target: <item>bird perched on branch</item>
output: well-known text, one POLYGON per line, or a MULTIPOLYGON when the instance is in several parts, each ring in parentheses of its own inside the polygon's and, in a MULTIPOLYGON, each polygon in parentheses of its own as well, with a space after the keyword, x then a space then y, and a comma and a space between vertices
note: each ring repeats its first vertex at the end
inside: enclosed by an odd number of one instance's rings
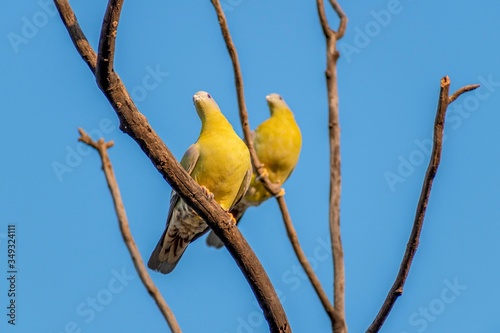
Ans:
MULTIPOLYGON (((260 161, 264 166, 270 181, 281 186, 288 178, 294 169, 298 161, 302 144, 302 139, 300 130, 295 120, 292 112, 282 97, 277 94, 271 94, 265 97, 270 110, 271 116, 257 127, 253 134, 253 141, 256 153, 260 161)), ((231 209, 231 213, 235 218, 238 223, 248 207, 253 206, 257 206, 272 196, 265 188, 259 179, 257 175, 253 174, 250 187, 241 201, 236 206, 231 209)), ((212 231, 207 238, 207 245, 219 248, 224 245, 212 231)))
MULTIPOLYGON (((199 91, 193 97, 194 104, 202 125, 198 140, 186 151, 181 161, 181 165, 202 188, 206 195, 215 199, 223 209, 229 211, 242 197, 246 193, 251 179, 252 169, 248 148, 235 132, 230 124, 221 112, 215 100, 207 92, 199 91)), ((189 244, 207 231, 209 227, 179 196, 176 192, 172 190, 169 213, 168 214, 166 228, 148 262, 148 267, 165 275, 173 270, 189 244)))

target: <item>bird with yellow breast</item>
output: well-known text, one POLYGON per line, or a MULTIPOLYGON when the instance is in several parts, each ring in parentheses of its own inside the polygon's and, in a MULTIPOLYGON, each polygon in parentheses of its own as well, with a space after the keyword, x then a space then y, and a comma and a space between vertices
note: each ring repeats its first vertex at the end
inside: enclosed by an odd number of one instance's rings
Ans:
MULTIPOLYGON (((210 94, 201 90, 193 96, 194 104, 202 125, 198 140, 185 152, 180 164, 202 188, 207 195, 214 198, 226 212, 231 210, 240 200, 247 191, 252 175, 252 168, 248 148, 235 132, 230 124, 221 112, 217 104, 210 94)), ((164 274, 170 273, 175 267, 189 244, 205 233, 210 227, 182 200, 176 192, 172 191, 166 227, 148 262, 148 267, 164 274)))

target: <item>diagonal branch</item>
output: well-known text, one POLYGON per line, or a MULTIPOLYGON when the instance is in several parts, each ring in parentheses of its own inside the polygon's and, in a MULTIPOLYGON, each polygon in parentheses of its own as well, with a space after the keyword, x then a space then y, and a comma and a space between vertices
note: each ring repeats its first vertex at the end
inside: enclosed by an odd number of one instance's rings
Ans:
POLYGON ((132 260, 142 282, 162 313, 168 325, 173 333, 181 333, 181 330, 173 313, 152 280, 145 266, 139 251, 130 230, 125 210, 117 182, 114 173, 111 162, 106 150, 114 145, 112 141, 105 143, 102 138, 96 142, 91 139, 84 130, 80 128, 79 130, 80 136, 79 141, 81 141, 97 150, 102 160, 102 168, 104 172, 108 186, 110 190, 118 220, 121 233, 128 250, 131 256, 132 260))
POLYGON ((97 56, 82 30, 72 9, 68 1, 67 0, 63 1, 54 1, 55 5, 75 47, 93 74, 95 72, 97 61, 97 56))
POLYGON ((453 103, 459 96, 466 92, 471 91, 476 89, 481 86, 478 84, 474 84, 472 85, 468 85, 463 87, 459 89, 450 96, 448 103, 449 104, 453 103))
MULTIPOLYGON (((272 332, 278 332, 283 333, 291 331, 286 315, 268 276, 253 251, 232 221, 228 213, 221 208, 219 204, 205 195, 200 187, 179 164, 168 148, 149 124, 145 116, 139 112, 122 82, 113 69, 109 73, 109 87, 98 84, 120 119, 120 129, 135 140, 164 178, 186 203, 196 211, 222 241, 238 265, 254 293, 272 332)), ((90 45, 82 45, 81 40, 86 40, 83 33, 78 25, 72 9, 67 0, 54 0, 57 8, 74 44, 94 74, 94 63, 86 59, 98 59, 90 45)), ((116 22, 117 27, 119 17, 115 17, 111 22, 116 22)), ((105 13, 114 12, 109 9, 105 13)))
POLYGON ((441 79, 441 85, 436 117, 434 127, 433 148, 430 161, 424 179, 421 194, 417 207, 413 226, 402 262, 394 283, 389 292, 378 314, 366 332, 372 333, 378 332, 390 312, 398 297, 402 295, 404 286, 414 257, 419 244, 419 240, 427 207, 432 185, 438 169, 441 157, 445 117, 448 106, 462 94, 475 89, 480 85, 469 85, 459 89, 449 97, 450 78, 446 76, 441 79))
POLYGON ((287 233, 295 253, 318 296, 326 312, 332 322, 338 321, 339 317, 335 311, 326 294, 320 282, 299 243, 297 235, 283 195, 281 193, 281 187, 271 182, 266 174, 263 173, 264 167, 260 162, 254 148, 244 97, 243 81, 239 62, 237 52, 231 37, 225 16, 221 6, 219 0, 211 0, 216 12, 223 37, 227 47, 233 66, 240 118, 245 140, 250 152, 253 166, 260 180, 268 191, 276 197, 285 225, 287 233))
POLYGON ((341 321, 342 319, 331 304, 320 282, 301 247, 298 240, 297 234, 292 221, 290 217, 284 196, 278 196, 277 199, 280 209, 282 213, 287 233, 296 255, 299 261, 307 275, 320 300, 332 323, 341 321))
POLYGON ((336 48, 336 44, 339 39, 343 37, 347 24, 347 18, 340 6, 336 0, 330 0, 330 3, 340 20, 338 31, 334 31, 329 27, 325 12, 324 4, 324 0, 317 0, 317 6, 319 18, 326 41, 326 45, 327 67, 325 73, 326 77, 329 111, 329 132, 330 154, 330 207, 329 218, 330 234, 332 245, 334 276, 334 306, 341 320, 332 323, 332 328, 335 333, 347 332, 347 326, 345 320, 345 272, 343 251, 341 239, 340 222, 341 171, 340 136, 339 109, 337 71, 337 61, 339 57, 339 53, 336 48))

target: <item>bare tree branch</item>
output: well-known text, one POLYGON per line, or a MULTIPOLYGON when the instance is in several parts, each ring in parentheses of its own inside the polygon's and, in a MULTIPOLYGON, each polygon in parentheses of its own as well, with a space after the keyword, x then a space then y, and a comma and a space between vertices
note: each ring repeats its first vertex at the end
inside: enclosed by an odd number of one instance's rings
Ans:
POLYGON ((339 18, 339 26, 336 33, 336 38, 337 40, 341 39, 344 35, 347 25, 347 21, 348 21, 347 17, 341 7, 336 0, 329 0, 332 7, 336 13, 339 18))
POLYGON ((305 271, 323 306, 332 323, 343 320, 342 319, 331 304, 320 282, 301 247, 292 221, 287 207, 286 202, 283 196, 276 197, 277 198, 283 218, 288 236, 297 257, 304 270, 305 271))
POLYGON ((323 0, 317 0, 317 5, 318 13, 320 21, 325 37, 330 33, 335 34, 336 40, 340 40, 344 36, 347 25, 348 19, 340 5, 336 0, 329 0, 330 3, 333 9, 336 13, 339 19, 339 25, 337 31, 332 30, 329 25, 326 15, 323 0))
MULTIPOLYGON (((180 165, 167 147, 149 124, 145 116, 139 112, 122 82, 113 69, 106 71, 109 77, 98 81, 99 86, 113 107, 120 120, 120 129, 126 133, 135 140, 164 178, 188 205, 196 211, 222 241, 242 271, 257 299, 272 332, 292 332, 283 308, 267 275, 255 254, 232 221, 230 215, 222 209, 218 203, 206 197, 201 188, 186 172, 180 165), (110 82, 102 87, 101 82, 110 82)), ((78 25, 74 14, 67 0, 54 0, 61 17, 79 53, 86 61, 93 73, 95 73, 95 65, 97 57, 85 38, 83 33, 78 25), (82 47, 82 39, 86 42, 82 47)), ((111 16, 110 21, 115 30, 118 24, 119 17, 112 14, 106 14, 111 16)), ((108 9, 105 13, 120 13, 115 9, 108 9)), ((109 56, 113 55, 113 48, 109 47, 109 56)), ((111 45, 114 43, 108 42, 103 45, 111 45)), ((114 1, 110 1, 109 6, 114 1)))
POLYGON ((253 166, 256 173, 266 189, 268 191, 276 197, 285 225, 288 236, 297 257, 319 298, 327 314, 332 322, 339 319, 322 286, 299 243, 297 234, 295 229, 285 201, 281 187, 277 184, 272 183, 264 172, 264 167, 260 162, 254 148, 244 97, 243 81, 239 62, 237 52, 231 37, 225 16, 221 6, 219 0, 211 0, 216 12, 223 37, 227 47, 233 66, 240 118, 245 140, 250 152, 253 166))
POLYGON ((114 204, 115 209, 118 219, 120 230, 126 246, 130 254, 135 267, 142 282, 162 313, 168 325, 173 333, 180 333, 182 332, 172 311, 155 285, 147 271, 139 251, 130 230, 125 210, 117 182, 114 173, 111 162, 106 150, 114 145, 112 141, 106 143, 102 138, 96 142, 91 139, 84 130, 80 128, 79 130, 80 136, 79 141, 81 141, 97 150, 102 160, 102 168, 105 174, 106 179, 114 204))
POLYGON ((340 20, 338 31, 334 31, 329 27, 325 12, 324 4, 323 0, 317 0, 317 8, 320 21, 326 40, 327 67, 325 72, 327 85, 329 112, 330 163, 330 211, 329 216, 333 258, 334 274, 334 304, 335 310, 341 319, 332 323, 332 328, 335 333, 347 332, 347 326, 345 320, 345 274, 343 250, 341 241, 340 220, 341 173, 340 135, 337 70, 337 61, 339 57, 339 53, 336 48, 336 44, 339 39, 343 37, 347 24, 347 18, 340 6, 336 0, 330 0, 330 3, 340 20))
POLYGON ((111 73, 114 71, 114 58, 117 30, 123 4, 123 0, 109 0, 103 21, 99 43, 97 61, 97 67, 95 72, 95 76, 99 86, 103 89, 107 89, 110 84, 111 73))
POLYGON ((454 93, 450 96, 448 103, 449 104, 453 103, 459 96, 466 92, 477 89, 477 88, 481 86, 478 84, 474 84, 472 85, 468 85, 463 87, 459 89, 454 93))
POLYGON ((459 89, 449 98, 450 79, 447 75, 441 79, 441 86, 434 128, 433 147, 429 164, 424 179, 420 198, 417 207, 413 226, 402 262, 394 283, 389 292, 378 314, 366 332, 372 333, 378 332, 390 312, 398 297, 402 295, 404 286, 414 257, 418 247, 421 232, 432 185, 440 163, 442 148, 445 117, 448 106, 462 94, 477 88, 480 85, 469 85, 459 89))
POLYGON ((80 55, 93 73, 95 72, 97 61, 97 56, 80 27, 76 17, 68 1, 66 0, 64 1, 54 1, 55 5, 75 47, 78 51, 80 55))

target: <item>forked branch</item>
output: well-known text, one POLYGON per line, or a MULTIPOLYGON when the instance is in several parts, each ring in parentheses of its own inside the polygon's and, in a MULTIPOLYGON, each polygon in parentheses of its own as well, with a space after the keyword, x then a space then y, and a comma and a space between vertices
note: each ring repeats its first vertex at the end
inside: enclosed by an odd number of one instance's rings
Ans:
POLYGON ((402 262, 394 283, 391 288, 378 314, 366 332, 371 333, 378 332, 389 314, 398 297, 402 295, 404 286, 414 257, 418 247, 421 232, 432 185, 440 163, 442 148, 445 118, 448 106, 462 94, 475 89, 480 85, 469 85, 461 88, 449 97, 450 78, 446 76, 441 79, 440 93, 434 126, 433 147, 431 157, 424 179, 420 197, 417 207, 413 226, 402 262))
POLYGON ((79 129, 80 136, 79 140, 97 150, 101 158, 102 166, 106 179, 114 204, 115 211, 117 216, 121 233, 131 257, 136 270, 142 282, 162 313, 168 325, 173 333, 180 333, 182 332, 174 315, 170 308, 157 288, 148 273, 136 244, 130 230, 125 210, 118 185, 114 173, 111 162, 107 153, 108 148, 113 147, 113 141, 106 142, 101 138, 98 142, 93 141, 83 129, 79 129))

